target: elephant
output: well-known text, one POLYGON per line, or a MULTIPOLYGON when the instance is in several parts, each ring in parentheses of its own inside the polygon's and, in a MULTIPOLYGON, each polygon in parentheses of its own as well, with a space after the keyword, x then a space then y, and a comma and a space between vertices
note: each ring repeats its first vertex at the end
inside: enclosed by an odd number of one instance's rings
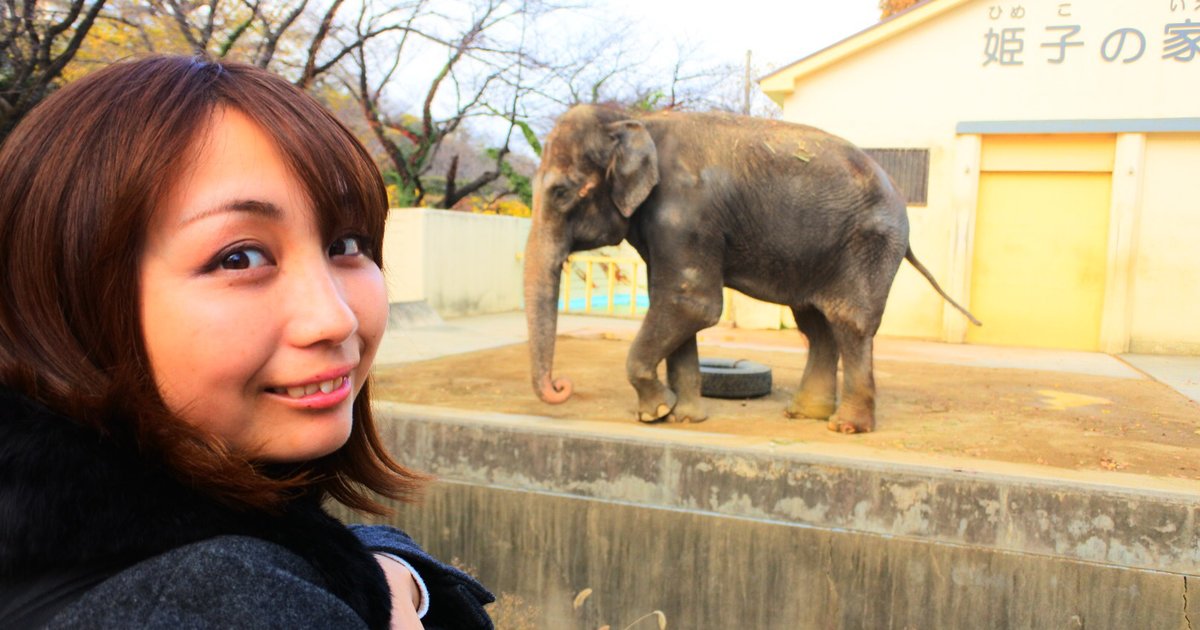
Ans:
POLYGON ((979 321, 947 295, 911 251, 905 198, 882 168, 848 141, 809 126, 721 113, 680 112, 632 113, 612 106, 576 105, 561 116, 548 135, 533 181, 532 223, 524 257, 524 285, 533 389, 544 402, 561 403, 572 395, 570 379, 552 377, 560 278, 568 254, 628 241, 646 261, 650 304, 627 357, 626 374, 638 396, 638 421, 701 421, 708 417, 701 399, 697 332, 718 323, 722 312, 724 285, 761 300, 789 306, 809 346, 803 378, 786 414, 828 421, 827 428, 844 433, 869 432, 876 426, 872 346, 900 260, 907 259, 941 296, 977 325, 979 321), (836 397, 839 356, 843 367, 842 398, 836 397), (667 383, 660 381, 657 367, 666 359, 667 383))

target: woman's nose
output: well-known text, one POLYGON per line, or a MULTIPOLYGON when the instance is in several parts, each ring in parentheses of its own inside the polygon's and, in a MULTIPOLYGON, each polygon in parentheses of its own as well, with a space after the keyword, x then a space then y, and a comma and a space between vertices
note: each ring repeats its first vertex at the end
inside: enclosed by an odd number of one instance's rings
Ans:
POLYGON ((303 274, 290 284, 293 288, 290 329, 293 345, 305 347, 323 343, 337 345, 349 339, 358 328, 358 318, 347 299, 346 288, 327 267, 319 272, 314 271, 303 274))

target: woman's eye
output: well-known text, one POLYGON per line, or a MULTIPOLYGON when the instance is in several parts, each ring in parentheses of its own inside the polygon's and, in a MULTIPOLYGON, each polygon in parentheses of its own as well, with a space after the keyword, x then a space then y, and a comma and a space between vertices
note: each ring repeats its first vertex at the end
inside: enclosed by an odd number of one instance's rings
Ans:
POLYGON ((219 261, 219 268, 227 270, 242 270, 261 267, 270 263, 268 257, 261 250, 250 248, 244 248, 225 254, 219 261))
POLYGON ((329 256, 360 256, 365 254, 368 248, 366 238, 361 236, 356 236, 352 235, 338 238, 331 245, 329 251, 329 256))

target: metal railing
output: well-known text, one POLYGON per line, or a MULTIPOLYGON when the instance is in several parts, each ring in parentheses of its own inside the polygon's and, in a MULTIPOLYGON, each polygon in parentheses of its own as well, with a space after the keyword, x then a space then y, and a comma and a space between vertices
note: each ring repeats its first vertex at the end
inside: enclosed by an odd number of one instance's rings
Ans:
POLYGON ((634 257, 614 257, 591 254, 569 256, 563 267, 560 310, 564 312, 580 312, 588 314, 598 314, 638 316, 648 305, 648 295, 643 303, 639 305, 639 297, 645 294, 639 288, 639 272, 644 263, 641 259, 634 257), (582 266, 583 294, 582 309, 572 307, 572 287, 577 277, 575 271, 577 265, 582 266), (597 266, 605 283, 602 289, 605 298, 599 311, 594 306, 597 289, 597 266), (628 295, 628 305, 617 306, 617 300, 628 295), (628 275, 622 269, 629 269, 628 275))
MULTIPOLYGON (((563 266, 560 295, 560 312, 568 313, 601 314, 634 317, 641 317, 650 305, 648 292, 642 284, 639 272, 646 264, 637 256, 608 256, 588 253, 569 256, 563 266), (579 308, 572 305, 573 285, 582 277, 582 304, 579 308), (604 299, 598 310, 595 304, 598 289, 604 299), (628 305, 616 303, 624 301, 624 295, 628 295, 628 305), (597 286, 598 277, 603 280, 603 287, 597 286), (575 269, 581 269, 582 276, 576 275, 575 269), (623 269, 628 269, 628 275, 624 274, 623 269), (643 301, 639 304, 639 298, 644 296, 643 301)), ((733 322, 733 303, 735 290, 723 287, 723 306, 720 322, 733 322)))

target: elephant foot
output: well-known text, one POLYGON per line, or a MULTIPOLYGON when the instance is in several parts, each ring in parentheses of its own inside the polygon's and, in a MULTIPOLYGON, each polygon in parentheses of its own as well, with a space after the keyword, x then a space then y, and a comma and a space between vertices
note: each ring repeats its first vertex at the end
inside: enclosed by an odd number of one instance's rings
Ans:
POLYGON ((684 422, 697 423, 705 421, 708 418, 707 411, 703 405, 695 403, 679 403, 672 412, 668 415, 667 420, 671 422, 684 422))
POLYGON ((785 412, 788 417, 793 419, 800 418, 823 420, 827 419, 834 415, 836 406, 834 400, 816 400, 797 396, 790 405, 786 408, 785 412))
POLYGON ((653 401, 646 403, 639 403, 639 410, 637 418, 641 423, 655 423, 669 418, 676 405, 677 399, 676 395, 670 390, 664 388, 665 401, 653 401))
POLYGON ((829 430, 845 434, 866 433, 874 430, 875 421, 873 412, 865 408, 843 404, 834 415, 830 417, 827 426, 829 430))

